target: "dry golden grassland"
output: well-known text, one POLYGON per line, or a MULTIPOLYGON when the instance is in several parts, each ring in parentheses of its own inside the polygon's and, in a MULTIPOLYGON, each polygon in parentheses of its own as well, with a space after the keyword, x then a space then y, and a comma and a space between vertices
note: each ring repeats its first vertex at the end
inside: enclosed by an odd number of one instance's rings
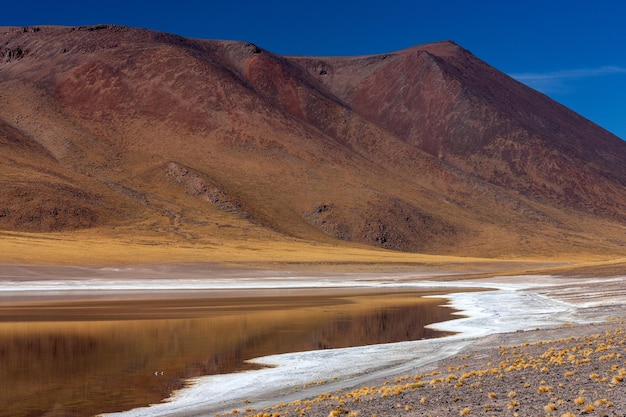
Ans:
POLYGON ((179 242, 158 236, 142 236, 115 238, 104 236, 98 236, 97 230, 69 233, 57 233, 43 234, 12 232, 0 232, 0 263, 47 264, 74 264, 89 265, 138 263, 148 264, 195 262, 255 263, 271 262, 282 263, 343 263, 347 262, 360 263, 450 263, 488 261, 477 258, 468 258, 404 253, 360 246, 337 246, 320 243, 311 243, 294 239, 272 240, 252 238, 194 244, 179 242))
POLYGON ((565 254, 559 257, 498 259, 399 252, 364 246, 344 243, 335 244, 313 242, 276 236, 244 237, 225 239, 207 237, 192 243, 184 239, 178 239, 170 234, 148 233, 136 235, 108 229, 97 228, 78 231, 50 233, 0 232, 0 264, 105 266, 134 264, 145 265, 188 263, 215 263, 269 269, 278 269, 295 266, 303 269, 360 270, 374 271, 400 269, 431 268, 467 276, 477 277, 498 274, 514 275, 534 272, 549 273, 571 273, 581 268, 591 271, 612 273, 618 270, 626 263, 626 259, 615 259, 593 255, 577 255, 565 254))

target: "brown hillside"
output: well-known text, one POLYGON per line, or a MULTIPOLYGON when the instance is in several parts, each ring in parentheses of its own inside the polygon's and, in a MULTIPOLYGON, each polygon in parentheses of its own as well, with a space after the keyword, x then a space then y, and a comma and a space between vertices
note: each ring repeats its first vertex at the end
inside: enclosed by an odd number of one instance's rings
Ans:
POLYGON ((341 58, 322 61, 299 59, 309 72, 325 83, 361 115, 392 133, 397 137, 464 171, 475 175, 492 184, 499 185, 546 203, 588 212, 623 217, 626 207, 623 189, 626 184, 626 143, 534 90, 530 89, 474 57, 466 50, 450 41, 416 47, 388 55, 351 59, 341 58))
POLYGON ((601 254, 626 252, 624 232, 626 221, 626 145, 622 141, 538 93, 500 73, 449 41, 384 55, 346 58, 281 57, 249 43, 187 39, 162 33, 104 25, 93 27, 0 28, 0 166, 0 229, 48 232, 90 227, 130 234, 157 233, 190 243, 251 237, 272 240, 286 237, 326 243, 350 242, 406 251, 491 256, 587 252, 601 254))

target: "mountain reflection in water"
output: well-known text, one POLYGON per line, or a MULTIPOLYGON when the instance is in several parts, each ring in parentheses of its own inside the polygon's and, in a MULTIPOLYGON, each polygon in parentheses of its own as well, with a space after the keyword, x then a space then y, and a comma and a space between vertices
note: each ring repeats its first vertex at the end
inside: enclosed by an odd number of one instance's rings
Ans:
POLYGON ((99 413, 125 410, 161 401, 183 385, 185 379, 203 375, 232 372, 251 368, 244 360, 279 353, 345 347, 438 337, 440 332, 424 328, 427 324, 449 320, 453 310, 440 306, 442 299, 422 298, 417 293, 392 293, 357 295, 353 293, 338 294, 331 295, 218 298, 182 298, 170 300, 152 300, 98 301, 3 308, 0 315, 0 378, 3 388, 0 392, 0 416, 48 415, 53 416, 86 416, 99 413))

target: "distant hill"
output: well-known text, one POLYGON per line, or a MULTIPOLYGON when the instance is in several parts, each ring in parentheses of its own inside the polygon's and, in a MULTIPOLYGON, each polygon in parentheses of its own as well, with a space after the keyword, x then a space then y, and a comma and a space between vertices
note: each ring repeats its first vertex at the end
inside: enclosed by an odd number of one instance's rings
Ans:
POLYGON ((434 43, 381 55, 353 57, 284 57, 245 42, 195 40, 152 31, 102 25, 89 27, 0 28, 0 230, 42 232, 122 227, 126 234, 149 230, 192 242, 208 235, 225 240, 253 234, 271 240, 286 236, 317 242, 350 242, 403 251, 480 256, 512 256, 568 253, 626 254, 626 142, 557 103, 496 70, 451 41, 434 43))

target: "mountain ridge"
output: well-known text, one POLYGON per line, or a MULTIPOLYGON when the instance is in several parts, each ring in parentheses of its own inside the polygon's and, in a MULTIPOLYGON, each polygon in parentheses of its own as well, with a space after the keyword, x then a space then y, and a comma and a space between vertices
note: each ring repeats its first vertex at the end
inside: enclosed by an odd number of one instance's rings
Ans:
POLYGON ((452 41, 435 42, 385 54, 354 57, 293 57, 276 55, 248 42, 191 39, 142 29, 100 25, 89 27, 0 28, 0 85, 0 144, 3 148, 1 186, 0 229, 45 232, 86 228, 124 227, 130 233, 172 233, 172 238, 195 243, 249 235, 252 230, 271 239, 293 238, 313 241, 371 245, 389 249, 435 253, 497 256, 526 253, 590 251, 624 253, 626 243, 620 228, 626 224, 626 142, 489 66, 452 41), (25 206, 38 215, 22 216, 20 210, 25 206), (52 159, 44 161, 38 150, 44 149, 52 159), (19 155, 36 160, 29 167, 19 155), (46 188, 60 192, 47 197, 46 188), (45 170, 55 175, 43 181, 45 170))

